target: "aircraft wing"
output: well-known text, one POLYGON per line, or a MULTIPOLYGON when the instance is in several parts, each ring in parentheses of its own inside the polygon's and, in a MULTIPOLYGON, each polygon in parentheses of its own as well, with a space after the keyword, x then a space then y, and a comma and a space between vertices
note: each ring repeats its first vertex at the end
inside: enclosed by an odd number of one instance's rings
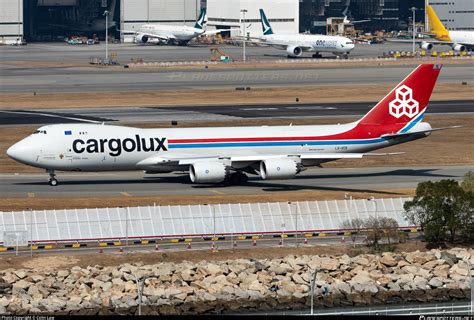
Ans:
POLYGON ((202 35, 208 36, 210 35, 214 35, 222 32, 231 31, 230 29, 218 29, 214 30, 209 30, 205 31, 202 35))
POLYGON ((414 132, 397 133, 391 134, 385 134, 381 136, 381 138, 386 139, 393 139, 397 138, 406 137, 412 135, 423 133, 428 133, 445 130, 452 129, 460 128, 463 126, 449 126, 451 127, 435 128, 427 130, 418 131, 414 132))
POLYGON ((153 33, 147 33, 139 32, 140 35, 142 35, 146 36, 150 38, 153 38, 161 40, 165 40, 166 41, 172 39, 176 39, 176 37, 174 35, 166 33, 161 34, 153 33))
POLYGON ((313 49, 312 47, 305 44, 292 43, 275 41, 271 40, 267 40, 263 38, 257 37, 250 37, 236 36, 233 38, 241 41, 245 39, 248 42, 250 42, 269 46, 276 47, 280 49, 285 49, 289 46, 295 46, 299 47, 304 50, 302 51, 307 51, 313 49))
MULTIPOLYGON (((445 45, 452 45, 455 43, 454 42, 438 40, 433 38, 415 38, 415 43, 419 44, 424 42, 426 43, 430 43, 440 45, 444 44, 445 45)), ((387 38, 386 40, 387 42, 400 43, 413 43, 413 40, 411 39, 395 39, 387 38)), ((459 43, 460 44, 464 45, 465 44, 459 43)))
POLYGON ((142 32, 135 30, 123 30, 115 29, 118 31, 124 33, 129 33, 138 34, 149 37, 149 38, 153 38, 161 40, 166 40, 164 41, 171 39, 175 39, 174 35, 170 34, 158 34, 154 33, 142 32))
POLYGON ((190 155, 154 155, 137 163, 137 167, 144 169, 150 169, 165 165, 188 165, 204 161, 222 161, 227 162, 231 165, 242 163, 246 163, 250 165, 251 163, 269 159, 288 158, 292 158, 304 160, 317 160, 340 159, 355 159, 362 158, 366 156, 385 156, 402 154, 402 152, 395 153, 313 153, 291 154, 256 155, 238 155, 224 156, 214 155, 210 156, 190 155))

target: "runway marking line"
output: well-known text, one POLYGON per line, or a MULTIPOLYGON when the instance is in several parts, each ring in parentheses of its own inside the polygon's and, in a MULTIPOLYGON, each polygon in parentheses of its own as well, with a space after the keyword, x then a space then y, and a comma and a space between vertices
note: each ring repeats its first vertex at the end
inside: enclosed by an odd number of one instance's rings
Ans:
POLYGON ((131 195, 129 193, 125 192, 120 192, 121 195, 127 197, 131 197, 131 195))
POLYGON ((28 198, 35 198, 35 193, 29 192, 28 193, 28 198))
POLYGON ((211 190, 209 191, 219 195, 226 195, 226 193, 224 193, 224 192, 213 189, 214 190, 211 190))

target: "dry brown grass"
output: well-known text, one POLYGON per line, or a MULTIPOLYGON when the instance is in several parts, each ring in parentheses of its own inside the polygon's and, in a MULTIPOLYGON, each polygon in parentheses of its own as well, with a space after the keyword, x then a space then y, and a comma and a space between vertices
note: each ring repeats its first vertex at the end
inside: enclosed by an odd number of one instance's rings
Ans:
MULTIPOLYGON (((286 88, 255 88, 245 91, 238 91, 230 89, 199 89, 187 91, 135 91, 113 92, 57 93, 42 93, 0 94, 0 109, 26 109, 31 110, 41 108, 85 108, 108 107, 157 106, 188 105, 194 105, 198 102, 203 105, 220 105, 253 104, 294 103, 296 98, 302 103, 347 102, 355 102, 376 101, 383 97, 394 85, 364 84, 355 84, 350 87, 345 87, 329 85, 325 86, 306 86, 286 88)), ((443 83, 436 86, 432 96, 432 100, 460 100, 473 99, 474 84, 447 84, 443 83)))
MULTIPOLYGON (((281 63, 277 60, 250 60, 246 62, 238 61, 230 63, 219 63, 215 64, 211 63, 204 65, 193 62, 189 64, 164 65, 154 64, 154 61, 146 61, 143 63, 127 63, 131 69, 176 70, 180 71, 201 69, 205 68, 210 69, 273 69, 316 68, 328 68, 373 67, 374 65, 381 66, 415 66, 421 63, 433 63, 449 65, 472 64, 474 58, 470 57, 465 57, 461 59, 426 57, 422 59, 405 58, 396 60, 381 60, 377 61, 371 60, 366 61, 348 60, 313 60, 309 59, 301 60, 290 60, 283 58, 281 63)), ((123 66, 119 65, 104 66, 102 65, 92 65, 83 63, 31 60, 17 60, 15 61, 1 61, 0 65, 10 65, 23 67, 46 68, 86 68, 105 69, 114 71, 123 72, 123 66)))
MULTIPOLYGON (((245 194, 207 195, 186 195, 147 197, 128 197, 122 196, 114 197, 80 198, 66 198, 62 197, 52 198, 0 198, 0 211, 18 211, 27 208, 31 208, 37 210, 86 208, 130 206, 177 205, 209 204, 218 203, 246 203, 269 202, 302 201, 344 199, 344 191, 302 191, 286 192, 281 192, 269 194, 245 194)), ((374 195, 378 198, 399 197, 410 196, 414 195, 414 189, 405 188, 407 189, 385 189, 374 192, 350 192, 356 198, 367 198, 374 195)))

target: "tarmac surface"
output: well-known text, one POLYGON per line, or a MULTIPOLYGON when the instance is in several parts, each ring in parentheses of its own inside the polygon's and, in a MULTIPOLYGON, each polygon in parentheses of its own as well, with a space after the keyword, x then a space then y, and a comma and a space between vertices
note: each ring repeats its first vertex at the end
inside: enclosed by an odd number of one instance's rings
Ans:
MULTIPOLYGON (((431 180, 450 179, 461 180, 464 174, 469 171, 474 171, 474 165, 456 166, 394 167, 362 168, 317 168, 304 171, 293 179, 287 180, 264 181, 255 176, 250 176, 249 182, 243 185, 235 185, 227 186, 219 184, 207 185, 196 185, 191 183, 187 173, 179 173, 152 175, 144 175, 142 171, 124 172, 84 173, 58 173, 59 186, 53 187, 47 184, 48 174, 0 174, 0 196, 5 198, 48 197, 56 198, 64 197, 83 198, 90 197, 121 196, 125 197, 136 196, 199 195, 265 194, 276 194, 283 191, 312 191, 372 192, 377 193, 379 189, 408 188, 416 187, 419 182, 431 180)), ((401 196, 399 193, 386 193, 393 197, 401 196)))
MULTIPOLYGON (((372 102, 361 102, 359 103, 301 103, 272 105, 268 104, 242 105, 219 105, 152 107, 104 108, 46 109, 24 110, 0 110, 0 126, 33 125, 84 122, 97 122, 134 123, 157 122, 180 121, 209 121, 230 120, 238 118, 254 119, 277 118, 293 118, 353 116, 360 116, 365 114, 376 104, 372 102)), ((428 114, 464 114, 474 112, 474 100, 460 100, 458 101, 431 101, 429 105, 428 114)))
MULTIPOLYGON (((119 63, 124 64, 137 59, 141 59, 145 62, 190 61, 206 61, 210 59, 210 48, 217 47, 233 60, 243 60, 243 48, 238 45, 206 45, 192 44, 188 46, 170 46, 146 44, 142 45, 127 43, 125 44, 109 44, 109 51, 116 54, 119 63)), ((3 62, 8 61, 42 61, 76 63, 89 63, 90 57, 105 57, 105 42, 98 45, 69 45, 65 43, 31 43, 26 46, 6 46, 0 47, 0 53, 3 62)), ((395 51, 412 51, 412 45, 405 43, 386 43, 368 45, 359 43, 349 56, 353 58, 374 57, 382 56, 384 52, 395 51)), ((246 60, 264 60, 287 59, 286 51, 268 47, 246 45, 246 60)), ((336 55, 323 53, 323 57, 329 59, 336 59, 336 55)), ((301 58, 311 58, 312 53, 304 53, 301 58)), ((439 49, 450 50, 448 46, 440 46, 439 49)))
MULTIPOLYGON (((257 68, 205 69, 181 71, 175 71, 161 68, 155 69, 107 69, 91 67, 37 68, 32 67, 19 70, 15 68, 0 69, 2 74, 0 86, 0 93, 16 93, 79 92, 166 90, 212 89, 221 88, 252 87, 283 87, 313 85, 341 85, 390 83, 394 85, 403 79, 413 70, 414 66, 392 66, 378 67, 374 61, 374 66, 352 66, 345 68, 325 68, 309 69, 305 67, 294 65, 292 69, 266 68, 257 68)), ((474 64, 465 65, 445 65, 437 83, 452 83, 471 82, 474 74, 474 64)))
MULTIPOLYGON (((126 68, 115 66, 110 68, 89 66, 89 57, 98 56, 102 50, 102 46, 70 46, 60 43, 56 44, 34 44, 21 47, 0 47, 1 60, 0 65, 0 93, 90 92, 136 90, 183 90, 197 88, 232 88, 242 86, 286 86, 350 84, 359 83, 397 83, 413 70, 413 66, 403 66, 379 67, 375 61, 371 67, 353 65, 340 68, 326 68, 322 65, 317 68, 309 68, 295 63, 290 70, 271 67, 263 68, 252 68, 243 66, 238 68, 222 69, 205 68, 179 71, 160 68, 126 68), (54 66, 54 62, 61 62, 67 64, 54 66), (47 67, 42 64, 49 63, 47 67)), ((119 63, 128 64, 133 57, 141 56, 144 61, 209 61, 209 46, 186 47, 142 46, 126 44, 112 46, 111 51, 115 50, 119 56, 119 63)), ((474 64, 464 65, 445 65, 438 82, 455 82, 472 81, 474 64)), ((403 48, 408 49, 407 44, 360 45, 351 56, 356 58, 377 57, 388 51, 403 48)), ((258 61, 268 59, 287 60, 285 53, 274 48, 260 47, 249 47, 249 60, 258 61)), ((223 49, 231 51, 240 50, 240 48, 231 46, 223 49)))

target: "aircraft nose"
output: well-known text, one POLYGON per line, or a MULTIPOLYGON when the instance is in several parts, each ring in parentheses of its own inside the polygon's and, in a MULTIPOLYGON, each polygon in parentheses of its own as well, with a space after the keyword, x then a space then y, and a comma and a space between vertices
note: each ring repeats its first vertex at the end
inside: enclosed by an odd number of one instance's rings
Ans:
POLYGON ((6 152, 9 157, 17 161, 24 163, 28 163, 33 153, 31 149, 32 149, 30 145, 24 141, 20 141, 8 148, 6 152))
POLYGON ((8 148, 6 152, 9 157, 13 159, 17 160, 16 155, 18 150, 16 149, 18 149, 17 144, 16 144, 12 145, 12 146, 8 148))

